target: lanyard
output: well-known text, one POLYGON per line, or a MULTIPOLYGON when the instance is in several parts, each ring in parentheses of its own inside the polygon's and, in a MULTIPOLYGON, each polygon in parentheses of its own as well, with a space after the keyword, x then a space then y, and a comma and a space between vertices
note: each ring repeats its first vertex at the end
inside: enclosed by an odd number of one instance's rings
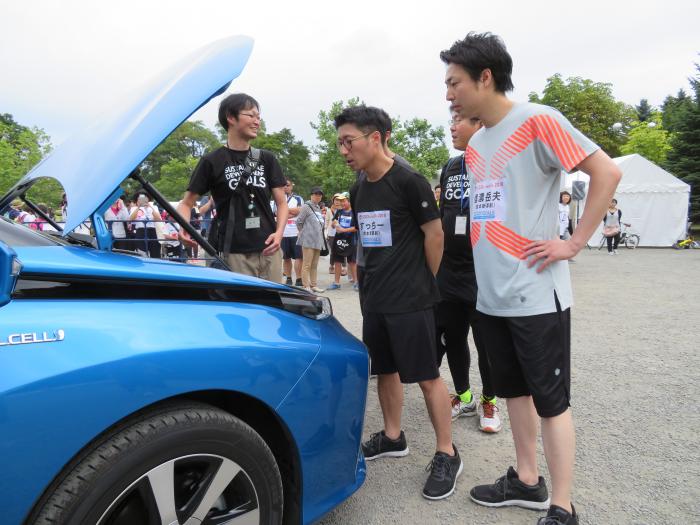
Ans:
POLYGON ((461 168, 460 181, 462 188, 460 203, 460 214, 464 214, 465 206, 465 200, 467 201, 466 208, 469 208, 469 198, 466 194, 466 190, 468 185, 468 182, 465 177, 466 173, 465 168, 465 158, 462 154, 461 163, 461 168))

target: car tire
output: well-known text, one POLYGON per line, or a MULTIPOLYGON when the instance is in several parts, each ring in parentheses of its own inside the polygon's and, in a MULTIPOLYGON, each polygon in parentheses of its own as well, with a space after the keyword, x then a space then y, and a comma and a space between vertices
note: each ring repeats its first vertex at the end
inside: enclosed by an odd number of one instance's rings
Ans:
POLYGON ((63 471, 45 493, 27 523, 39 525, 59 525, 92 524, 98 525, 207 524, 227 523, 235 517, 241 517, 241 522, 277 525, 283 521, 283 492, 280 473, 272 453, 263 439, 247 424, 223 410, 200 403, 181 404, 167 404, 140 414, 104 434, 90 444, 63 471))

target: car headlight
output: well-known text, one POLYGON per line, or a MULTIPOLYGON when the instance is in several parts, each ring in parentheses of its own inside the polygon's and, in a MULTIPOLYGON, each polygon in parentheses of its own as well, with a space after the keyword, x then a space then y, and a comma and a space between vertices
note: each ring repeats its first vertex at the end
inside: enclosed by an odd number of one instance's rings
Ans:
POLYGON ((328 298, 309 294, 297 294, 281 292, 280 297, 281 302, 284 309, 291 312, 311 319, 320 320, 328 318, 333 314, 331 302, 328 298))

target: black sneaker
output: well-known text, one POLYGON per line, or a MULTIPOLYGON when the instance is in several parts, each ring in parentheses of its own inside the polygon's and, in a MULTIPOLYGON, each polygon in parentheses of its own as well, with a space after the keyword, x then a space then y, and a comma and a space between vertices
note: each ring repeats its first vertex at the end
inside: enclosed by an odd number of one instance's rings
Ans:
POLYGON ((299 287, 303 287, 303 284, 301 279, 296 279, 295 285, 293 286, 299 287))
POLYGON ((291 277, 287 277, 286 280, 285 284, 288 286, 292 286, 293 282, 291 277))
POLYGON ((409 453, 409 449, 407 443, 404 432, 401 430, 400 437, 396 440, 392 440, 385 436, 385 432, 382 431, 371 435, 368 441, 362 443, 362 450, 366 460, 372 460, 384 457, 401 457, 405 456, 409 453))
POLYGON ((490 507, 515 506, 536 510, 548 510, 550 501, 544 478, 540 476, 536 486, 529 486, 520 481, 516 470, 511 466, 508 470, 506 475, 496 480, 495 484, 475 486, 470 492, 470 498, 478 504, 490 507))
POLYGON ((456 447, 453 445, 455 455, 451 456, 443 452, 436 452, 431 462, 426 469, 431 472, 426 482, 422 494, 426 498, 432 500, 437 500, 447 498, 454 492, 457 478, 461 473, 463 468, 463 464, 456 447))
POLYGON ((579 523, 578 516, 572 503, 572 513, 567 512, 566 510, 558 506, 554 505, 550 507, 546 517, 543 517, 538 520, 538 525, 578 525, 579 523))

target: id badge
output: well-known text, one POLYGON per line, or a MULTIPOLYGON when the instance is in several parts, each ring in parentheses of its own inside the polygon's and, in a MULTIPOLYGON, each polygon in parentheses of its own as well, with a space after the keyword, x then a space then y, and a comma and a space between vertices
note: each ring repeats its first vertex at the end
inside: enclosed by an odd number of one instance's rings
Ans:
POLYGON ((466 235, 467 223, 467 216, 456 216, 455 225, 455 235, 466 235))
POLYGON ((245 219, 245 228, 248 229, 255 229, 260 228, 260 217, 249 217, 245 219))

